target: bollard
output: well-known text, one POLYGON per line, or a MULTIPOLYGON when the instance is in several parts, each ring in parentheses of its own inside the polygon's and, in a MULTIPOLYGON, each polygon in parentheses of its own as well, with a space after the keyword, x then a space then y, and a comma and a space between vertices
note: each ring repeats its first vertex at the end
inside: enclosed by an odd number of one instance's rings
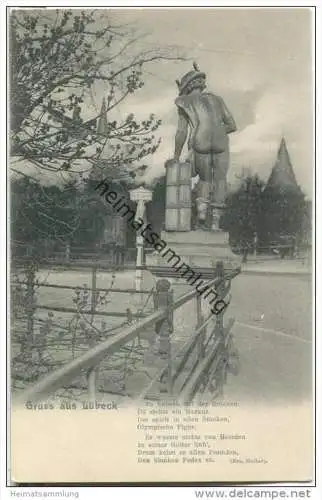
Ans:
POLYGON ((165 359, 169 362, 166 370, 160 379, 160 392, 167 392, 172 395, 172 371, 171 348, 170 336, 173 332, 173 312, 172 308, 173 300, 173 290, 170 289, 171 285, 169 281, 165 279, 159 279, 156 284, 156 289, 153 296, 154 302, 154 310, 162 309, 166 309, 166 317, 156 322, 155 327, 155 332, 159 339, 159 348, 158 353, 162 359, 165 359))

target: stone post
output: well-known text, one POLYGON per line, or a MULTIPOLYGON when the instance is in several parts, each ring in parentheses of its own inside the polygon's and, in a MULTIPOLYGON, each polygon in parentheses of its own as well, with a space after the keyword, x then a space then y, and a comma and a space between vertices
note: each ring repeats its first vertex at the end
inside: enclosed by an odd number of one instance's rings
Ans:
MULTIPOLYGON (((139 219, 146 221, 146 203, 152 201, 152 191, 142 186, 136 189, 135 189, 130 192, 130 199, 137 203, 137 208, 135 217, 135 221, 139 221, 139 219)), ((136 263, 135 287, 137 291, 141 291, 143 287, 143 266, 145 261, 144 256, 144 239, 141 235, 141 231, 143 230, 143 226, 137 231, 136 240, 136 251, 137 249, 136 263)))

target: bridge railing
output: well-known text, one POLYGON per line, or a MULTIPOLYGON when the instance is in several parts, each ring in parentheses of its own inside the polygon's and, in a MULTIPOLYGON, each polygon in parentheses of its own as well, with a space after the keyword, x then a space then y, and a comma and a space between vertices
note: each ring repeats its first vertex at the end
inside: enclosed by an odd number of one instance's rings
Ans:
MULTIPOLYGON (((85 371, 86 375, 88 395, 89 399, 95 399, 97 395, 97 386, 99 366, 101 362, 111 356, 128 343, 139 337, 148 327, 152 329, 151 336, 155 335, 159 340, 159 348, 158 355, 163 361, 163 366, 150 382, 149 388, 153 383, 159 384, 160 392, 165 392, 171 395, 175 392, 181 392, 185 400, 191 400, 201 385, 205 386, 206 375, 216 358, 222 372, 222 364, 225 360, 225 348, 228 344, 227 339, 232 323, 226 328, 223 324, 223 317, 225 310, 216 315, 212 314, 205 320, 202 315, 200 294, 195 288, 174 300, 170 282, 165 279, 159 279, 156 284, 154 295, 154 303, 155 311, 136 323, 123 328, 121 332, 89 349, 88 351, 47 375, 17 396, 17 402, 22 403, 29 401, 35 402, 48 399, 58 390, 65 387, 85 371), (173 333, 173 312, 183 305, 195 300, 197 312, 196 316, 197 322, 188 341, 181 351, 179 359, 171 349, 171 340, 173 333), (182 382, 182 375, 187 363, 193 352, 197 354, 194 364, 182 382), (210 335, 206 336, 206 329, 211 320, 215 323, 210 335)), ((219 299, 223 299, 229 292, 231 284, 231 276, 220 274, 206 284, 214 289, 218 292, 219 299)), ((149 387, 139 395, 139 398, 148 397, 149 387)), ((225 383, 221 375, 220 383, 225 383)))

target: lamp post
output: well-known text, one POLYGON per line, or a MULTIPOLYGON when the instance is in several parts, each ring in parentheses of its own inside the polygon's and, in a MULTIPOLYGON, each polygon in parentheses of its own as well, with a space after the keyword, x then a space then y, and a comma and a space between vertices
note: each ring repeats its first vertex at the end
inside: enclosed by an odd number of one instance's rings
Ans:
MULTIPOLYGON (((136 202, 137 206, 135 218, 135 221, 139 221, 141 219, 146 222, 146 204, 152 200, 152 191, 143 186, 137 188, 130 191, 130 197, 131 201, 136 202)), ((135 286, 136 291, 142 291, 143 279, 144 250, 144 239, 142 235, 137 231, 136 238, 136 247, 137 251, 136 258, 135 286)))

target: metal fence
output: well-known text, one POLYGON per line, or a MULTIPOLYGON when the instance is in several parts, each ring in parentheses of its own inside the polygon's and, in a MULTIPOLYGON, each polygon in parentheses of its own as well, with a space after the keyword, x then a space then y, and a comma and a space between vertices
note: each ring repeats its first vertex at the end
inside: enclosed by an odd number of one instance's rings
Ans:
MULTIPOLYGON (((35 367, 37 358, 39 367, 36 378, 30 377, 22 391, 16 392, 19 402, 30 400, 34 402, 53 397, 86 397, 92 399, 115 392, 136 399, 148 398, 153 399, 173 395, 185 401, 190 401, 204 392, 212 393, 214 398, 222 393, 228 371, 236 372, 239 357, 234 350, 232 332, 233 318, 224 324, 226 309, 216 315, 211 313, 205 318, 202 313, 200 293, 194 289, 174 300, 170 282, 166 279, 158 280, 154 289, 139 292, 146 295, 145 306, 152 297, 154 312, 144 312, 144 307, 137 313, 127 310, 122 314, 112 314, 125 320, 107 335, 97 328, 95 321, 100 316, 106 317, 107 312, 98 310, 97 294, 107 291, 96 287, 95 270, 92 276, 92 287, 81 294, 80 290, 73 313, 78 321, 87 317, 85 333, 80 339, 70 327, 68 334, 59 336, 51 318, 46 319, 42 328, 35 336, 35 310, 54 308, 39 305, 35 301, 35 271, 32 267, 27 270, 26 280, 15 280, 12 286, 25 286, 24 301, 27 329, 20 343, 20 348, 31 367, 35 367), (189 338, 179 343, 174 327, 173 316, 183 305, 195 303, 196 324, 190 328, 189 338), (46 373, 41 371, 53 337, 56 342, 65 339, 64 352, 73 351, 72 359, 65 359, 46 373), (145 375, 145 380, 129 390, 129 380, 140 373, 145 375), (52 328, 56 335, 50 334, 52 328), (75 354, 75 345, 79 348, 75 354)), ((208 284, 217 291, 219 299, 223 299, 229 295, 232 280, 240 270, 225 270, 219 266, 213 270, 213 278, 208 284)), ((117 294, 136 294, 134 289, 112 289, 117 294)), ((61 307, 53 309, 63 313, 70 312, 69 308, 61 307)), ((74 287, 61 287, 55 284, 55 288, 74 289, 74 287)), ((49 287, 53 285, 41 284, 38 286, 49 287)))
MULTIPOLYGON (((114 335, 122 328, 145 316, 152 308, 152 290, 143 290, 139 292, 131 288, 116 288, 113 274, 109 288, 98 288, 97 281, 98 264, 92 265, 90 272, 91 286, 75 286, 55 284, 37 279, 38 264, 31 260, 22 262, 13 271, 11 282, 11 369, 13 390, 19 390, 65 363, 70 361, 97 343, 101 342, 114 335), (138 297, 137 304, 134 308, 129 297, 138 297), (117 308, 113 303, 113 299, 121 305, 117 308), (127 297, 120 301, 115 297, 127 297)), ((121 358, 127 355, 123 352, 121 358)))

